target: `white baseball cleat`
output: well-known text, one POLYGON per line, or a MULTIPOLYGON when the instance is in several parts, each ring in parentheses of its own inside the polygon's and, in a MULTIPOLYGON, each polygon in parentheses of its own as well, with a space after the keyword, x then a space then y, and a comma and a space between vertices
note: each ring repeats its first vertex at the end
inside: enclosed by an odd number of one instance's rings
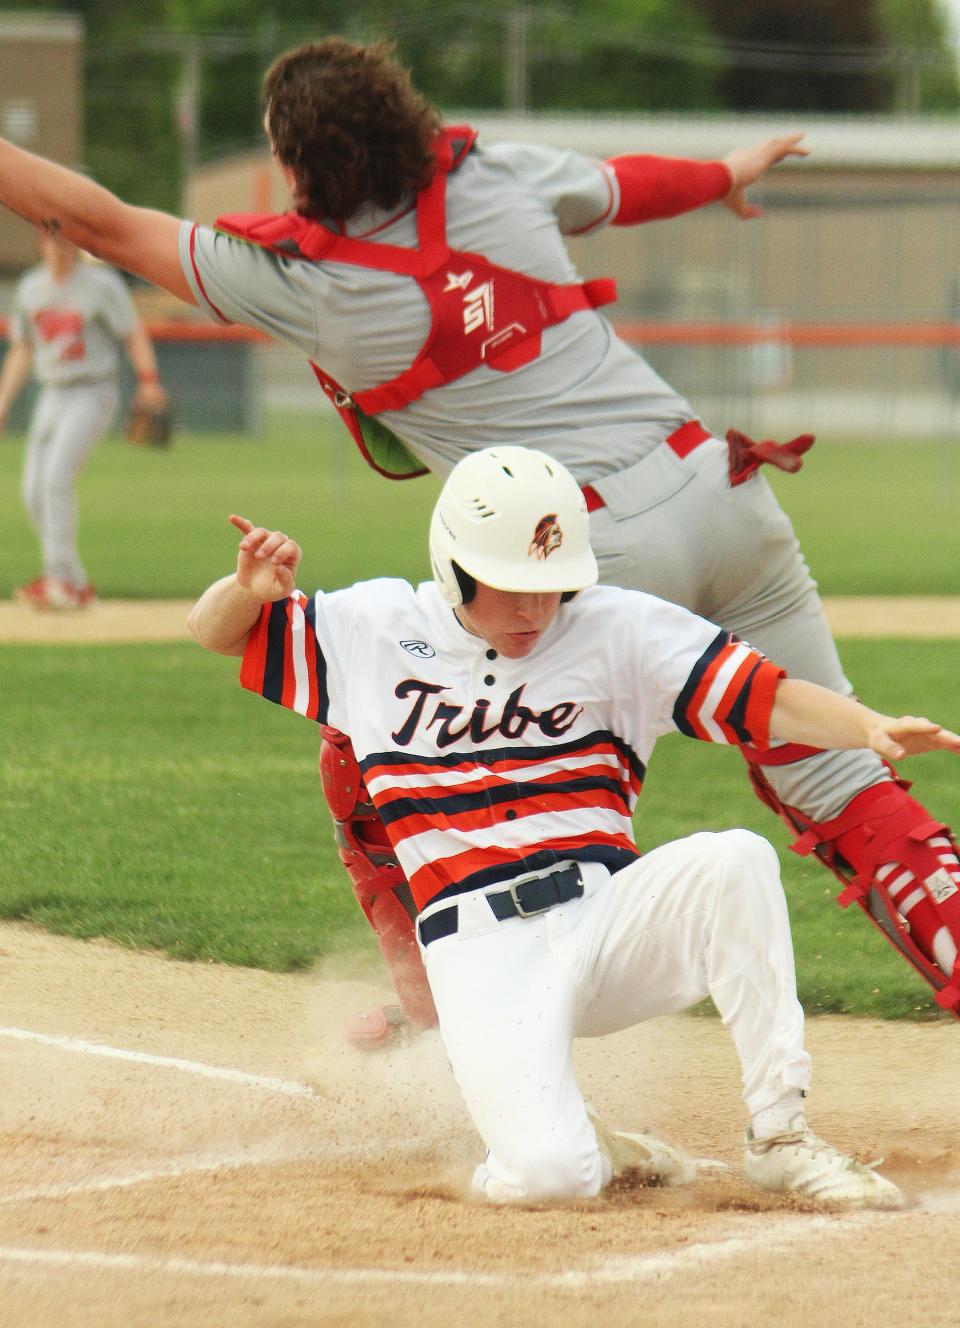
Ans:
POLYGON ((649 1185, 673 1187, 689 1183, 695 1179, 697 1170, 693 1161, 667 1143, 650 1135, 610 1130, 592 1109, 588 1108, 588 1116, 595 1129, 599 1149, 609 1159, 614 1177, 629 1171, 649 1185))
POLYGON ((863 1164, 820 1139, 810 1130, 802 1113, 793 1119, 789 1133, 756 1140, 748 1128, 744 1155, 747 1180, 759 1188, 774 1192, 794 1194, 824 1203, 852 1208, 897 1209, 905 1207, 907 1200, 898 1187, 873 1169, 880 1163, 863 1164))

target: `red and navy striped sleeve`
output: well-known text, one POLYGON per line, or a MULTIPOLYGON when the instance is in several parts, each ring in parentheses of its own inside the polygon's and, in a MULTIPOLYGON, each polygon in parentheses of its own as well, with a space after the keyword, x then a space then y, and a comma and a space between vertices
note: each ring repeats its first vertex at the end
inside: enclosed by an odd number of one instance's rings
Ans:
POLYGON ((674 705, 673 718, 677 728, 686 735, 704 740, 737 745, 751 745, 764 750, 769 744, 769 724, 778 684, 786 672, 752 647, 725 631, 720 631, 697 660, 674 705))
POLYGON ((316 599, 295 591, 290 597, 263 606, 259 621, 250 632, 241 667, 240 679, 242 687, 320 723, 326 723, 329 709, 329 697, 327 687, 327 666, 316 633, 316 599))

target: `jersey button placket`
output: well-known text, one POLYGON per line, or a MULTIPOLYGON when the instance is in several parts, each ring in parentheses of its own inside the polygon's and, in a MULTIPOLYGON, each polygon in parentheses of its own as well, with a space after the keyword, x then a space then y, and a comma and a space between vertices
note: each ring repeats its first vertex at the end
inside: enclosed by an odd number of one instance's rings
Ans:
MULTIPOLYGON (((485 658, 477 657, 473 676, 476 689, 475 696, 482 691, 478 681, 482 677, 482 687, 487 688, 494 686, 497 678, 491 673, 482 671, 486 668, 485 660, 492 661, 498 659, 498 652, 491 647, 484 652, 485 658)), ((490 827, 494 826, 498 820, 497 805, 493 797, 493 789, 500 782, 493 771, 487 768, 487 777, 485 781, 485 789, 490 827)), ((513 820, 508 811, 507 818, 513 820)), ((485 703, 487 698, 482 698, 485 703)))
MULTIPOLYGON (((515 821, 520 814, 516 807, 508 807, 502 813, 502 819, 509 822, 515 821)), ((496 685, 497 677, 492 673, 486 673, 483 678, 484 687, 492 687, 496 685)), ((485 651, 486 660, 492 662, 499 658, 497 651, 491 647, 485 651)), ((519 799, 522 795, 518 784, 512 782, 512 791, 515 798, 519 799)), ((511 781, 504 779, 499 782, 503 785, 510 785, 511 781)), ((495 816, 495 810, 491 802, 491 813, 495 816)))

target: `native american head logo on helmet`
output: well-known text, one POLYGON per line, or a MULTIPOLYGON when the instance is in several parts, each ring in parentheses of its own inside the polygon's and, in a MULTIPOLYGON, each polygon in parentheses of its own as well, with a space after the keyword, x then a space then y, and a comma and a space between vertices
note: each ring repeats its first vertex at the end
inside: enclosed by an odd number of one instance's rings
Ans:
POLYGON ((558 522, 557 513, 544 515, 537 523, 532 540, 528 548, 528 556, 533 556, 539 559, 546 559, 553 552, 560 547, 563 541, 563 534, 558 522))

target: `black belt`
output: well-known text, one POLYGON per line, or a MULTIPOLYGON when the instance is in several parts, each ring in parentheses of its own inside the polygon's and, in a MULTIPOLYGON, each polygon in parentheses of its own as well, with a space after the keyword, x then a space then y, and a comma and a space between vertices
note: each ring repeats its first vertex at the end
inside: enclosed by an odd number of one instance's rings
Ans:
MULTIPOLYGON (((487 894, 485 897, 495 917, 500 921, 513 917, 530 917, 544 912, 556 905, 583 896, 584 885, 579 866, 574 864, 544 875, 518 878, 505 891, 487 894)), ((419 920, 417 925, 421 942, 425 947, 436 940, 456 933, 458 929, 458 905, 455 903, 419 920)))

